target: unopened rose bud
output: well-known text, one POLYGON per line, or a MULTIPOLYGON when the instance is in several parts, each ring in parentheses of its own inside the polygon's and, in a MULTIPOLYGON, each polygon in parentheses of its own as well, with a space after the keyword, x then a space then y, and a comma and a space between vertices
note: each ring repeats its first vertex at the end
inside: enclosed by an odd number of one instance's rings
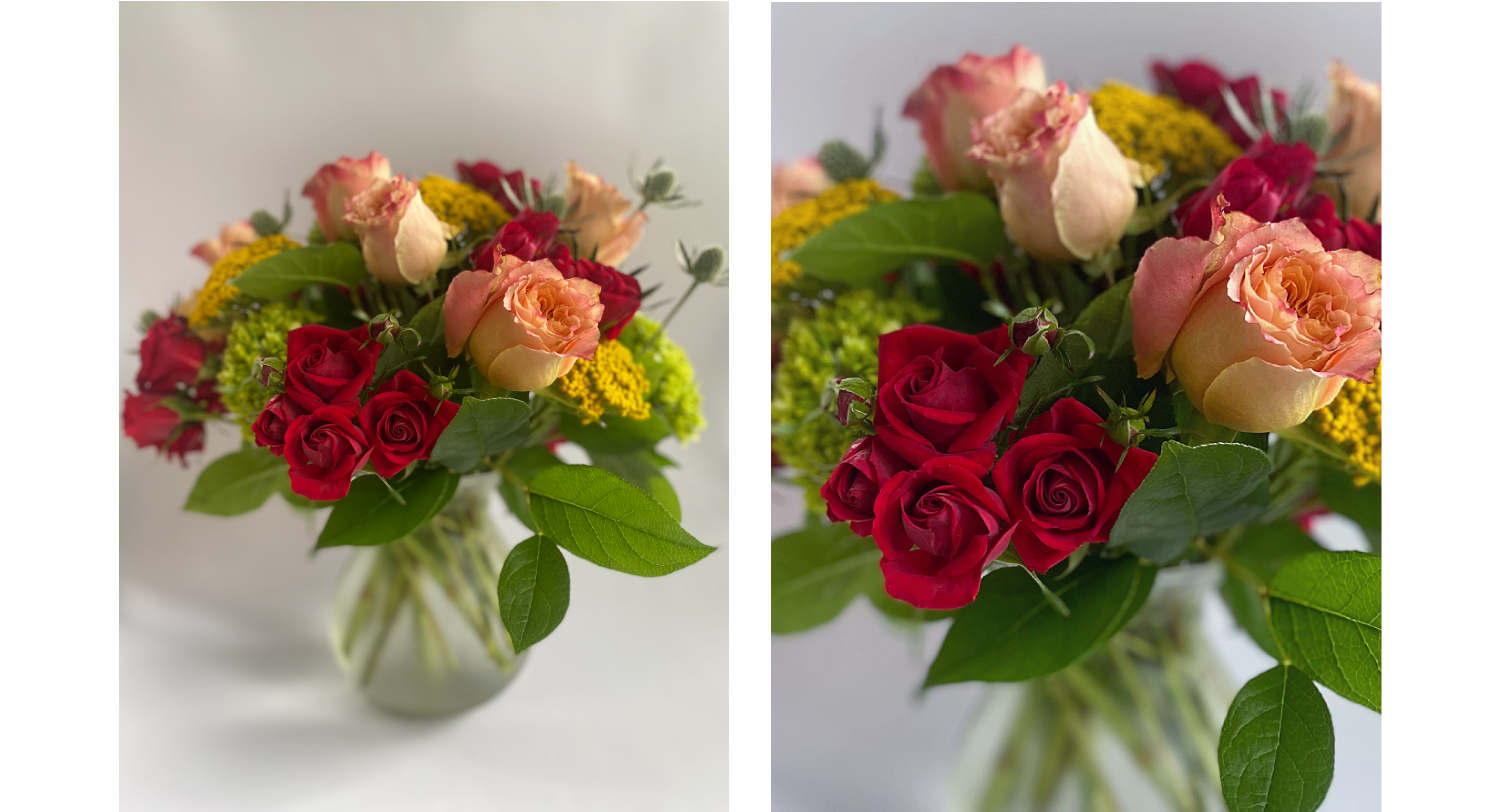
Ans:
POLYGON ((371 337, 377 342, 383 345, 390 345, 395 341, 400 331, 399 321, 392 315, 388 313, 380 313, 369 320, 368 327, 371 337))
POLYGON ((1118 414, 1112 414, 1106 425, 1107 434, 1112 441, 1123 447, 1131 447, 1139 434, 1145 431, 1145 419, 1137 417, 1133 418, 1118 414))
POLYGON ((435 399, 439 401, 445 401, 453 393, 453 381, 445 377, 439 376, 433 378, 428 385, 428 394, 435 399))
POLYGON ((283 372, 280 358, 269 356, 260 358, 257 362, 257 376, 262 386, 268 389, 279 387, 283 379, 283 372))
POLYGON ((1038 357, 1050 353, 1060 336, 1057 320, 1050 311, 1044 308, 1032 307, 1022 311, 1015 316, 1009 328, 1012 344, 1020 348, 1026 354, 1038 357))
POLYGON ((831 381, 831 388, 836 392, 833 413, 842 425, 847 426, 864 422, 871 417, 874 394, 874 387, 863 379, 855 377, 844 377, 831 381))

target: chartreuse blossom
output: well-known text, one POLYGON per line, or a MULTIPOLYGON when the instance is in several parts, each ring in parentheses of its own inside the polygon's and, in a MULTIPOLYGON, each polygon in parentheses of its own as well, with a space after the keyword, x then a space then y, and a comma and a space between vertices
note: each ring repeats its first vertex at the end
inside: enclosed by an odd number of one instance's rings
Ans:
POLYGON ((1355 478, 1355 484, 1361 486, 1373 480, 1378 481, 1381 475, 1381 375, 1377 366, 1372 383, 1364 383, 1352 379, 1346 380, 1339 394, 1327 407, 1314 413, 1315 425, 1318 431, 1345 451, 1361 472, 1355 478))
POLYGON ((852 290, 818 309, 813 316, 792 318, 781 348, 781 360, 775 372, 772 397, 773 447, 782 462, 800 471, 798 482, 804 487, 810 508, 821 510, 823 502, 817 492, 850 445, 863 434, 856 428, 846 428, 821 408, 824 387, 835 377, 857 377, 877 385, 879 336, 908 325, 936 318, 936 312, 916 302, 902 299, 880 299, 872 290, 852 290))
POLYGON ((648 403, 667 423, 682 443, 690 443, 697 439, 705 424, 701 411, 701 396, 692 365, 686 352, 664 333, 647 352, 646 347, 657 332, 660 324, 638 313, 620 333, 619 342, 630 349, 636 361, 644 365, 650 382, 648 403))
POLYGON ((882 187, 874 179, 860 178, 842 182, 814 197, 785 210, 772 221, 772 280, 773 292, 796 278, 801 272, 801 268, 785 257, 813 235, 841 219, 863 212, 873 205, 900 199, 898 194, 882 187))
POLYGON ((1147 178, 1156 177, 1169 163, 1175 176, 1211 175, 1239 155, 1240 151, 1230 138, 1205 115, 1173 98, 1147 94, 1123 84, 1109 83, 1092 94, 1091 105, 1098 125, 1125 156, 1141 163, 1147 178))
POLYGON ((247 269, 259 262, 288 250, 301 247, 298 243, 278 234, 261 238, 243 248, 233 251, 216 262, 188 317, 190 325, 199 328, 221 312, 229 302, 239 295, 239 290, 231 282, 247 269))
POLYGON ((644 420, 649 418, 651 410, 647 397, 649 387, 644 366, 635 362, 631 350, 619 341, 606 340, 599 343, 592 360, 580 358, 570 371, 557 380, 557 387, 579 407, 582 422, 586 424, 599 420, 605 413, 614 413, 633 420, 644 420))
POLYGON ((428 175, 418 185, 423 200, 439 219, 457 229, 466 230, 472 234, 493 234, 511 218, 504 208, 487 193, 473 186, 436 175, 428 175))
POLYGON ((289 331, 320 320, 316 314, 304 308, 279 302, 269 304, 248 313, 244 319, 235 322, 229 329, 217 379, 217 389, 225 406, 240 424, 245 440, 253 440, 252 424, 276 390, 262 385, 256 373, 257 361, 263 358, 274 358, 280 361, 280 368, 284 370, 287 356, 287 335, 289 331))

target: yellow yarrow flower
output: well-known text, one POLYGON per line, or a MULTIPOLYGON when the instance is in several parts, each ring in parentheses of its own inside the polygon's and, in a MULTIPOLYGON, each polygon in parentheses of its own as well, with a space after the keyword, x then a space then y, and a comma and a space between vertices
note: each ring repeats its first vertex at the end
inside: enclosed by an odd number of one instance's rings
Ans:
POLYGON ((471 233, 494 233, 511 218, 504 208, 489 194, 473 186, 436 175, 427 175, 418 186, 423 200, 439 219, 459 229, 466 229, 471 233))
POLYGON ((864 178, 845 181, 811 199, 785 210, 772 221, 772 279, 773 291, 795 279, 801 272, 800 266, 783 257, 800 246, 814 234, 840 220, 868 209, 873 205, 899 199, 899 195, 882 187, 873 179, 864 178))
POLYGON ((191 326, 201 327, 222 311, 227 304, 239 295, 239 289, 230 283, 247 269, 261 261, 285 251, 302 247, 299 243, 278 234, 261 238, 245 247, 229 253, 215 264, 207 281, 198 295, 188 319, 191 326))
POLYGON ((1316 427, 1318 431, 1345 451, 1361 472, 1354 480, 1357 486, 1381 478, 1381 374, 1378 366, 1370 384, 1347 379, 1339 394, 1327 407, 1315 413, 1316 427))
POLYGON ((649 388, 644 367, 635 362, 630 349, 618 341, 606 340, 599 343, 593 360, 579 359, 567 374, 558 379, 558 388, 577 405, 582 414, 582 422, 588 424, 601 418, 607 411, 634 420, 644 420, 650 417, 650 406, 646 399, 649 388))
POLYGON ((1147 179, 1160 174, 1169 162, 1176 175, 1203 175, 1215 172, 1239 155, 1241 151, 1228 136, 1204 114, 1172 98, 1147 94, 1123 84, 1108 83, 1092 95, 1091 106, 1099 126, 1126 156, 1141 163, 1147 179))

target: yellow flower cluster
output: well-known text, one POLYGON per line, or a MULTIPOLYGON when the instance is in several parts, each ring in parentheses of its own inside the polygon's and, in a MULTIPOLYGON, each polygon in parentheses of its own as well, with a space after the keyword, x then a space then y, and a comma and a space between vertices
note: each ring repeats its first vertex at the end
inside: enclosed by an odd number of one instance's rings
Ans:
POLYGON ((285 251, 302 247, 297 243, 280 234, 261 238, 247 246, 229 253, 215 264, 188 317, 190 326, 202 327, 239 294, 239 289, 230 283, 247 269, 261 261, 285 251))
POLYGON ((795 279, 801 272, 800 266, 783 257, 800 246, 815 233, 846 217, 865 211, 872 205, 899 199, 899 195, 880 186, 875 180, 866 178, 845 181, 813 198, 786 209, 772 221, 772 292, 795 279))
POLYGON ((423 200, 439 219, 459 229, 466 229, 472 234, 492 234, 511 218, 495 199, 485 192, 471 185, 455 181, 436 175, 427 175, 418 186, 423 200))
POLYGON ((598 345, 593 360, 579 359, 567 374, 558 379, 558 388, 579 406, 584 424, 596 421, 608 411, 633 420, 644 420, 650 417, 650 406, 646 399, 649 388, 644 367, 634 361, 631 350, 619 341, 605 340, 598 345))
POLYGON ((1378 366, 1373 379, 1369 384, 1351 380, 1346 381, 1339 394, 1327 407, 1315 413, 1316 424, 1318 431, 1346 451, 1363 473, 1355 478, 1355 485, 1363 485, 1381 477, 1381 374, 1378 366))
POLYGON ((1169 162, 1175 175, 1203 175, 1215 172, 1239 155, 1240 151, 1230 138, 1205 115, 1173 98, 1146 94, 1124 84, 1108 83, 1093 94, 1091 103, 1098 125, 1125 155, 1141 163, 1148 178, 1160 174, 1169 162))

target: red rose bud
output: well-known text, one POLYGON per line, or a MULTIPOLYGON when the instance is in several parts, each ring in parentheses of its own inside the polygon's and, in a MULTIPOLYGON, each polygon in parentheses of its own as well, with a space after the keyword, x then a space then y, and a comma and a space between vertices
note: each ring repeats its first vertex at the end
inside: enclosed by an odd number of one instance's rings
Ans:
MULTIPOLYGON (((896 473, 909 470, 911 466, 889 449, 877 436, 863 437, 851 446, 820 490, 820 494, 827 504, 827 517, 834 522, 850 522, 852 531, 861 536, 871 536, 876 498, 883 483, 896 473)), ((778 465, 773 452, 773 468, 778 465)))
POLYGON ((368 328, 362 326, 346 332, 314 323, 289 331, 287 339, 287 366, 285 374, 286 395, 302 409, 310 412, 324 405, 353 403, 357 407, 360 391, 370 383, 381 345, 370 340, 368 328))
POLYGON ((429 394, 428 385, 412 372, 402 369, 390 380, 384 383, 359 413, 359 424, 371 446, 370 460, 377 474, 388 479, 415 461, 428 458, 435 443, 459 409, 458 404, 437 400, 429 394))
POLYGON ((252 430, 257 446, 268 448, 274 455, 283 456, 286 433, 291 422, 296 418, 305 414, 294 402, 283 395, 276 395, 271 398, 253 423, 252 430))
POLYGON ((178 411, 166 405, 173 400, 169 395, 154 393, 127 393, 122 414, 125 434, 133 440, 139 448, 155 447, 169 459, 176 458, 185 466, 187 453, 202 450, 204 432, 202 422, 184 422, 178 411))
POLYGON ((1036 358, 1050 353, 1060 336, 1057 320, 1050 310, 1033 306, 1022 311, 1015 316, 1008 328, 1012 345, 1020 348, 1026 354, 1036 358))
POLYGON ((291 487, 295 494, 317 501, 333 501, 347 495, 353 475, 364 466, 372 453, 366 433, 354 422, 355 414, 353 405, 320 405, 309 413, 292 419, 284 432, 283 454, 288 462, 291 487))
POLYGON ((871 415, 875 389, 868 382, 856 377, 841 377, 829 381, 822 395, 822 407, 833 414, 846 428, 852 421, 857 424, 866 421, 871 415))
POLYGON ((180 386, 189 386, 195 383, 208 353, 208 345, 190 332, 185 318, 178 314, 152 321, 139 347, 141 367, 136 376, 136 384, 143 391, 163 392, 180 386))
POLYGON ((388 313, 382 313, 372 318, 368 324, 368 330, 374 341, 382 345, 390 345, 395 341, 400 331, 399 321, 392 315, 388 313))
POLYGON ((270 389, 281 386, 284 380, 284 371, 281 359, 273 356, 266 356, 257 360, 257 377, 264 388, 270 389))
POLYGON ((484 191, 492 197, 514 218, 525 208, 530 197, 540 198, 542 191, 541 184, 535 179, 530 180, 531 196, 527 195, 527 181, 522 171, 507 172, 491 162, 481 160, 471 164, 457 162, 456 169, 461 181, 484 191), (523 204, 519 209, 514 201, 519 201, 523 204))
POLYGON ((582 258, 573 258, 565 247, 561 249, 560 256, 552 258, 552 262, 565 278, 583 278, 600 286, 599 301, 605 308, 598 322, 602 339, 617 339, 621 331, 633 318, 640 306, 642 297, 640 285, 637 279, 610 266, 582 258))

